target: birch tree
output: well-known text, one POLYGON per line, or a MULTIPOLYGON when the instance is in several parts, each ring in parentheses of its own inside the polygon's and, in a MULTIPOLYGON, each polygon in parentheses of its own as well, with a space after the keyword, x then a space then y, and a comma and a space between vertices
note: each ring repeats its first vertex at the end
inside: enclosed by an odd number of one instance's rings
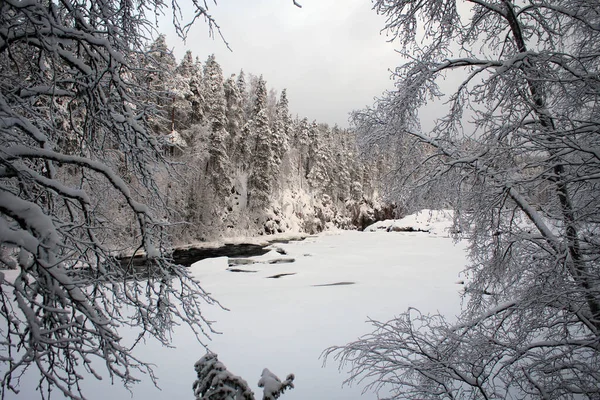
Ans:
POLYGON ((448 185, 452 190, 458 228, 471 243, 463 310, 456 320, 410 310, 389 322, 373 322, 376 331, 353 343, 326 351, 351 367, 351 379, 366 379, 374 389, 386 388, 387 398, 460 399, 523 398, 598 398, 600 394, 600 244, 598 237, 600 217, 600 116, 598 112, 600 92, 600 2, 581 0, 479 0, 391 1, 376 0, 373 8, 386 17, 388 34, 397 39, 408 62, 395 70, 396 90, 386 93, 373 107, 354 113, 354 121, 365 143, 402 149, 418 149, 418 158, 409 150, 397 155, 403 163, 398 177, 402 190, 448 185), (417 113, 431 98, 446 101, 446 107, 431 129, 425 129, 417 113), (457 84, 450 88, 439 84, 444 77, 457 84))
MULTIPOLYGON (((133 2, 105 1, 5 1, 0 2, 0 239, 2 267, 15 269, 15 274, 0 273, 0 358, 3 363, 0 394, 19 391, 19 379, 25 371, 39 373, 38 388, 42 397, 59 390, 67 398, 83 398, 81 379, 108 377, 129 386, 143 373, 154 379, 151 366, 133 356, 131 347, 148 335, 167 345, 173 324, 188 324, 200 339, 211 327, 202 317, 201 306, 212 302, 185 268, 169 262, 163 215, 165 204, 151 175, 157 167, 164 164, 162 139, 151 134, 148 123, 157 109, 143 99, 152 98, 151 88, 136 81, 140 63, 158 74, 158 64, 145 63, 145 48, 151 37, 154 14, 164 11, 165 3, 151 0, 133 2), (133 247, 144 251, 149 261, 142 269, 115 259, 115 219, 123 214, 130 216, 133 247), (118 330, 130 326, 140 335, 135 343, 123 343, 118 330)), ((214 27, 203 2, 197 2, 191 19, 204 18, 214 27)), ((181 31, 184 27, 175 14, 176 27, 181 31)))

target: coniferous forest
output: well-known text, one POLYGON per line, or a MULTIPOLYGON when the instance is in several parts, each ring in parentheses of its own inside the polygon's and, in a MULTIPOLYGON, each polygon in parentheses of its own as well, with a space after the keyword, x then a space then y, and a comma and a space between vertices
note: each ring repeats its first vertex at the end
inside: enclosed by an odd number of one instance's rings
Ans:
MULTIPOLYGON (((347 382, 360 382, 383 398, 454 399, 600 399, 600 3, 596 0, 371 0, 372 9, 383 18, 383 33, 395 45, 401 65, 390 71, 395 85, 364 109, 351 112, 351 130, 296 116, 285 88, 271 88, 259 71, 226 76, 213 54, 203 61, 189 52, 179 61, 156 28, 159 14, 172 14, 172 26, 182 39, 197 20, 225 39, 205 0, 192 1, 186 22, 178 1, 144 0, 0 0, 0 396, 18 395, 28 378, 43 399, 55 391, 70 399, 85 399, 86 381, 106 377, 129 388, 143 376, 156 385, 153 363, 138 355, 147 338, 165 348, 171 345, 177 328, 186 326, 205 355, 195 365, 194 395, 198 399, 254 398, 246 382, 229 371, 203 341, 218 333, 206 308, 226 308, 201 285, 218 275, 215 286, 245 305, 254 296, 253 321, 233 325, 242 339, 255 339, 234 356, 241 357, 276 327, 319 314, 319 320, 283 345, 298 354, 307 337, 359 316, 347 309, 346 299, 377 300, 374 310, 393 307, 387 321, 370 320, 373 333, 318 351, 347 370, 347 382), (421 209, 428 210, 369 228, 378 233, 338 232, 349 248, 311 242, 316 255, 295 248, 295 257, 280 258, 286 248, 269 248, 272 258, 235 260, 254 269, 234 271, 225 259, 188 267, 174 258, 174 246, 233 237, 253 237, 288 232, 316 233, 332 228, 355 229, 421 209), (447 290, 456 313, 435 312, 440 290, 447 290), (373 266, 373 252, 362 252, 365 236, 383 257, 373 266), (459 249, 459 272, 449 271, 452 250, 459 249), (432 301, 421 312, 412 304, 422 296, 432 301), (318 300, 314 308, 301 309, 307 299, 318 300), (417 276, 413 288, 399 285, 417 276), (339 308, 325 308, 335 296, 339 308), (135 254, 143 254, 141 265, 134 265, 135 254), (284 263, 287 271, 270 269, 284 263), (403 254, 394 251, 403 242, 403 254)), ((265 368, 258 383, 268 400, 295 386, 293 373, 283 381, 265 368)), ((277 337, 264 350, 283 358, 274 348, 277 337)), ((303 6, 295 1, 285 3, 295 10, 303 6)))
POLYGON ((231 236, 252 236, 288 232, 316 233, 331 227, 347 229, 363 228, 378 219, 394 216, 394 207, 382 205, 377 182, 386 169, 384 162, 365 162, 367 155, 361 152, 354 131, 313 121, 293 114, 289 107, 286 90, 277 91, 268 87, 263 77, 241 72, 225 78, 218 62, 212 54, 203 63, 189 51, 179 62, 171 52, 162 34, 148 49, 152 60, 159 64, 160 74, 147 73, 141 78, 159 97, 148 99, 158 108, 158 114, 150 123, 154 134, 163 144, 170 166, 181 179, 172 180, 166 172, 164 180, 157 179, 167 195, 169 220, 187 222, 172 227, 171 232, 176 244, 231 236))

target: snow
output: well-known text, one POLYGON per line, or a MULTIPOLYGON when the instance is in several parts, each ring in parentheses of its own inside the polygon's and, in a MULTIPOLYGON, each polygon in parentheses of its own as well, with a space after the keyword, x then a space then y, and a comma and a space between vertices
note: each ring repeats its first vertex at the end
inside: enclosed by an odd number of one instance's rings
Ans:
POLYGON ((432 235, 449 237, 453 227, 453 210, 435 210, 425 209, 413 214, 409 215, 401 219, 395 220, 386 220, 375 223, 365 228, 365 232, 386 231, 410 231, 427 232, 432 235))
MULTIPOLYGON (((363 395, 361 386, 341 387, 346 374, 339 372, 337 364, 331 359, 324 368, 320 353, 329 346, 347 343, 371 331, 367 318, 387 320, 413 306, 424 312, 439 312, 450 318, 459 312, 461 286, 455 283, 466 263, 466 245, 440 235, 411 232, 385 232, 374 228, 374 232, 341 231, 307 238, 301 241, 274 244, 272 248, 286 253, 272 251, 260 257, 254 257, 235 267, 256 272, 230 272, 227 257, 203 260, 193 265, 190 270, 200 281, 204 289, 212 294, 227 310, 214 307, 205 309, 205 317, 218 322, 213 326, 222 334, 215 335, 206 343, 228 370, 246 380, 258 398, 263 391, 256 386, 265 367, 281 378, 293 372, 295 389, 286 392, 281 399, 372 399, 376 397, 372 392, 363 395), (283 258, 289 262, 269 263, 283 258), (281 278, 268 278, 277 275, 281 278)), ((158 391, 147 379, 132 388, 133 396, 115 380, 114 385, 89 379, 84 383, 89 400, 109 398, 116 400, 152 398, 193 398, 192 384, 196 378, 193 364, 207 353, 186 327, 178 327, 172 336, 175 348, 167 348, 150 339, 134 350, 136 355, 154 364, 162 391, 158 391)), ((433 213, 415 215, 414 222, 442 233, 452 216, 433 213)), ((31 376, 22 378, 21 395, 8 394, 7 399, 31 399, 40 397, 34 392, 35 380, 31 376)), ((122 331, 126 340, 134 341, 134 332, 122 331)))
POLYGON ((172 130, 167 136, 166 134, 166 140, 168 144, 168 145, 183 148, 187 147, 187 144, 180 134, 176 130, 172 130))

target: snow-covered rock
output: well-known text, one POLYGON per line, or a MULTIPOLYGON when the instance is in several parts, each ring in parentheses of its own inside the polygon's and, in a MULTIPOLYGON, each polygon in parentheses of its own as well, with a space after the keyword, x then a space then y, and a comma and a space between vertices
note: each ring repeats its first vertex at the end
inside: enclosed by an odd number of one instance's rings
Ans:
POLYGON ((401 219, 380 221, 373 224, 364 229, 365 232, 374 232, 378 231, 395 232, 426 232, 430 234, 442 236, 449 236, 453 227, 454 214, 452 210, 436 210, 424 209, 416 213, 407 216, 401 219))

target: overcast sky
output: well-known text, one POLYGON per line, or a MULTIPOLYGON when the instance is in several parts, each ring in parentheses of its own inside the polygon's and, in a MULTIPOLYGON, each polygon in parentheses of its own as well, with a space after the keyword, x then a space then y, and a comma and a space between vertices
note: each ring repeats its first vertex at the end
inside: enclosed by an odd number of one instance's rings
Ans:
MULTIPOLYGON (((186 43, 181 42, 170 25, 168 17, 160 22, 159 31, 167 34, 167 42, 179 60, 188 48, 203 61, 213 52, 227 77, 243 68, 245 72, 263 76, 269 88, 280 90, 287 88, 291 112, 300 116, 346 127, 349 111, 373 104, 373 98, 393 87, 389 70, 400 64, 400 57, 394 50, 394 45, 386 41, 386 35, 379 33, 385 21, 372 10, 370 0, 297 0, 304 8, 296 8, 290 0, 224 0, 215 5, 211 3, 210 13, 216 20, 233 51, 229 51, 222 41, 217 37, 213 39, 208 37, 206 24, 199 20, 190 32, 186 43)), ((190 11, 184 10, 184 19, 190 11)))

